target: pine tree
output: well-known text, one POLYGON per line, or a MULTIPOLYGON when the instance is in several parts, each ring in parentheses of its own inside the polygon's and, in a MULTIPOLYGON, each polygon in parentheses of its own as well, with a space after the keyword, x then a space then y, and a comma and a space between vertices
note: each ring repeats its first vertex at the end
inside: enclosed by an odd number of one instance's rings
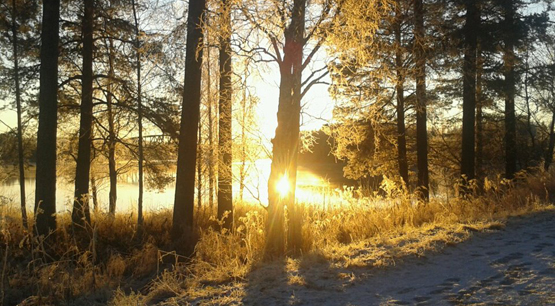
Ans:
POLYGON ((93 108, 93 54, 94 42, 93 38, 94 16, 94 9, 95 5, 94 0, 84 0, 84 14, 82 22, 82 32, 83 46, 82 53, 83 59, 82 63, 80 119, 78 152, 77 157, 77 164, 75 176, 75 184, 74 203, 72 213, 72 221, 79 228, 84 228, 86 224, 91 223, 89 204, 89 187, 91 160, 92 138, 93 108))
POLYGON ((189 4, 189 10, 187 24, 187 42, 185 76, 179 142, 175 196, 173 217, 172 234, 174 243, 183 239, 185 243, 181 251, 188 253, 192 251, 194 246, 193 225, 194 195, 196 158, 197 152, 197 134, 199 121, 202 60, 202 49, 197 50, 203 38, 203 32, 200 27, 202 15, 205 9, 206 4, 205 0, 191 0, 189 4))
POLYGON ((35 213, 36 219, 35 227, 37 235, 47 236, 52 231, 56 230, 56 169, 57 119, 58 63, 60 4, 60 0, 43 0, 43 7, 41 43, 40 60, 41 58, 40 79, 39 110, 39 123, 37 139, 37 156, 41 156, 37 161, 36 176, 35 213))
POLYGON ((429 184, 428 161, 428 149, 426 91, 426 62, 424 20, 424 11, 423 0, 414 0, 414 30, 415 50, 414 50, 416 89, 416 121, 417 130, 416 134, 417 140, 417 159, 418 173, 417 194, 421 200, 426 201, 429 199, 429 184))
POLYGON ((464 43, 463 78, 463 116, 462 139, 461 172, 465 184, 469 181, 475 179, 475 130, 476 108, 476 81, 477 59, 476 55, 477 51, 477 34, 479 30, 480 16, 478 5, 476 0, 467 0, 465 3, 466 13, 464 29, 464 43))

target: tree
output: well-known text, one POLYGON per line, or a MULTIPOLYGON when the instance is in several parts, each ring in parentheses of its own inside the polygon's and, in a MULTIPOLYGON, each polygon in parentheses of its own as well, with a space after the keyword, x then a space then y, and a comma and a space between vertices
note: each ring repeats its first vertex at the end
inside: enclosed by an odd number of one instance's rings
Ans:
POLYGON ((27 221, 25 194, 25 179, 24 168, 23 145, 23 136, 21 116, 22 116, 20 87, 19 80, 19 69, 18 46, 18 38, 16 16, 18 15, 17 10, 16 1, 12 0, 12 7, 13 11, 12 16, 12 38, 13 42, 14 74, 16 98, 17 118, 18 151, 19 176, 20 186, 20 197, 23 228, 28 228, 27 221))
POLYGON ((515 102, 516 86, 516 76, 515 67, 517 59, 514 50, 516 42, 515 35, 515 20, 516 8, 514 0, 506 0, 501 2, 504 20, 503 51, 503 66, 504 84, 505 106, 505 115, 504 119, 505 125, 505 178, 512 179, 517 170, 516 126, 515 102))
POLYGON ((222 12, 221 19, 221 29, 223 33, 220 39, 219 54, 220 85, 219 104, 219 138, 218 142, 219 148, 218 183, 218 219, 222 219, 225 215, 226 217, 222 226, 230 231, 233 225, 233 204, 232 181, 232 90, 231 35, 232 31, 231 18, 231 0, 221 0, 221 7, 222 12))
POLYGON ((415 48, 414 52, 416 88, 416 122, 417 130, 416 134, 417 142, 417 157, 418 177, 417 188, 416 192, 421 200, 426 201, 429 199, 429 184, 428 161, 427 117, 426 94, 426 59, 424 29, 424 11, 423 0, 414 0, 414 32, 415 48))
POLYGON ((138 229, 141 230, 143 225, 143 180, 143 162, 144 158, 143 147, 143 126, 142 95, 141 72, 141 47, 139 23, 137 15, 137 9, 135 0, 131 0, 134 21, 135 39, 134 44, 136 56, 137 91, 138 136, 138 173, 139 179, 138 212, 138 229))
POLYGON ((186 252, 190 252, 194 246, 193 235, 193 220, 194 200, 195 172, 197 149, 197 135, 200 111, 202 60, 202 49, 198 50, 199 45, 203 38, 203 32, 200 27, 202 15, 205 9, 206 4, 205 0, 191 0, 189 4, 189 10, 187 22, 187 43, 182 113, 179 140, 175 196, 173 217, 172 236, 174 241, 184 239, 185 243, 184 247, 186 252))
POLYGON ((7 69, 11 78, 5 89, 12 88, 15 95, 15 103, 17 122, 16 132, 17 140, 17 156, 19 176, 21 212, 22 218, 22 223, 24 228, 28 227, 26 206, 25 175, 24 136, 24 125, 22 120, 23 112, 22 106, 23 102, 22 95, 26 89, 20 84, 26 82, 25 78, 29 78, 29 64, 34 64, 35 38, 32 28, 37 26, 35 24, 37 18, 39 6, 35 1, 20 1, 12 0, 5 3, 0 6, 0 31, 6 32, 0 39, 1 42, 6 44, 6 52, 11 55, 12 69, 7 69))
POLYGON ((93 51, 94 45, 93 36, 94 14, 94 0, 84 0, 84 13, 82 23, 82 35, 83 43, 82 56, 83 56, 81 81, 82 85, 81 92, 79 139, 75 178, 75 185, 74 202, 72 214, 72 222, 79 227, 84 227, 86 223, 90 223, 89 194, 89 187, 91 160, 92 136, 93 108, 93 51))
POLYGON ((58 68, 58 50, 59 34, 60 0, 43 0, 43 7, 41 43, 40 60, 41 58, 40 77, 39 114, 39 124, 37 138, 37 156, 41 157, 37 159, 36 176, 35 212, 36 220, 35 227, 37 235, 47 236, 52 231, 56 229, 56 166, 57 112, 58 68))
POLYGON ((402 23, 403 19, 400 1, 395 6, 395 19, 393 27, 395 38, 395 68, 397 77, 396 84, 396 104, 397 118, 397 144, 398 162, 399 174, 402 179, 405 186, 409 187, 408 163, 407 158, 406 137, 405 114, 405 108, 404 85, 405 81, 404 62, 404 54, 402 46, 402 23))
POLYGON ((428 157, 428 136, 426 106, 426 57, 425 48, 424 25, 424 6, 422 0, 414 0, 414 38, 415 44, 414 57, 416 73, 416 147, 417 155, 418 175, 417 194, 421 200, 427 201, 430 196, 429 190, 428 157))
POLYGON ((464 180, 468 181, 475 179, 475 132, 476 110, 476 79, 477 59, 476 55, 477 49, 477 34, 479 30, 480 16, 478 5, 476 0, 465 0, 466 15, 466 19, 464 27, 464 45, 463 78, 463 116, 462 139, 461 168, 461 174, 464 180))
POLYGON ((265 257, 271 257, 283 255, 285 248, 284 208, 286 207, 289 216, 287 246, 290 252, 294 254, 299 252, 302 244, 301 235, 301 211, 295 202, 295 194, 301 103, 302 97, 316 84, 320 84, 329 72, 327 63, 322 69, 307 69, 322 46, 329 45, 331 53, 341 53, 338 49, 358 48, 359 50, 371 43, 371 39, 382 12, 388 8, 388 1, 317 1, 296 0, 271 3, 266 6, 256 2, 243 3, 241 9, 247 21, 256 29, 245 42, 253 41, 257 43, 250 51, 246 45, 242 48, 248 55, 257 54, 261 61, 276 62, 280 73, 276 135, 272 141, 272 162, 268 186, 268 216, 266 228, 266 238, 265 257), (311 71, 302 79, 304 69, 311 71), (267 50, 263 45, 270 46, 267 50))
POLYGON ((109 191, 109 214, 113 217, 115 216, 117 197, 117 180, 116 157, 116 144, 117 142, 114 121, 113 98, 114 94, 112 89, 114 76, 114 48, 113 41, 110 37, 108 40, 108 62, 109 64, 107 82, 106 96, 108 128, 108 157, 109 179, 110 184, 109 191))
POLYGON ((294 0, 291 15, 290 23, 284 31, 285 42, 283 48, 283 59, 279 62, 280 76, 280 87, 277 119, 278 123, 273 143, 271 172, 268 183, 269 204, 268 208, 271 213, 269 217, 267 243, 267 254, 279 254, 283 252, 284 239, 283 230, 275 225, 283 224, 283 208, 286 203, 290 214, 289 241, 291 250, 298 252, 302 244, 300 231, 301 221, 295 203, 295 193, 300 123, 302 74, 303 58, 303 50, 305 43, 305 22, 306 0, 294 0), (289 186, 290 193, 284 195, 279 193, 276 188, 280 180, 285 180, 289 186))

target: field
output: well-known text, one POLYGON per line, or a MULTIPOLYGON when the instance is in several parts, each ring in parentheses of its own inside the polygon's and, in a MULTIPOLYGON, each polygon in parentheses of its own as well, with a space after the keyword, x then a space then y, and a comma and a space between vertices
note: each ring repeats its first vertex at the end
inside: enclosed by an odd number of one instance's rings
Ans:
POLYGON ((374 269, 392 266, 415 257, 423 256, 469 239, 474 233, 490 229, 501 229, 508 217, 555 210, 551 200, 555 192, 553 174, 540 171, 535 174, 522 174, 512 183, 502 180, 485 182, 485 190, 465 199, 432 199, 428 204, 418 204, 395 186, 385 186, 386 193, 383 197, 363 198, 351 190, 343 191, 340 196, 344 204, 323 207, 306 203, 303 214, 303 255, 273 261, 263 260, 265 212, 264 207, 235 202, 235 227, 233 233, 215 231, 217 224, 208 208, 197 209, 195 218, 199 239, 193 258, 184 258, 166 250, 174 249, 169 234, 172 216, 170 210, 146 214, 144 230, 138 234, 135 224, 136 218, 133 214, 118 214, 114 219, 103 213, 95 213, 85 232, 90 244, 84 244, 73 239, 69 215, 61 214, 57 217, 59 229, 44 241, 38 239, 22 228, 18 210, 9 205, 1 206, 1 298, 4 305, 43 305, 47 304, 98 305, 106 304, 123 305, 161 304, 165 305, 250 303, 246 298, 247 283, 255 278, 257 285, 271 287, 276 280, 286 279, 289 285, 307 288, 321 286, 303 277, 299 271, 308 267, 328 267, 315 273, 326 274, 329 279, 348 280, 352 276, 349 269, 374 269), (51 237, 57 242, 48 246, 51 237))

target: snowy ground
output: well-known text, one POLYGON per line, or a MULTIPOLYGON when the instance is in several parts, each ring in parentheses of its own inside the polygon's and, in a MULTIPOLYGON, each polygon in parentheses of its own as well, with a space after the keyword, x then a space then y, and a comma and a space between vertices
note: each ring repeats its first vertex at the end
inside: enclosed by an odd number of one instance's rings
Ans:
POLYGON ((458 245, 445 247, 441 252, 422 257, 408 259, 391 267, 383 268, 363 268, 345 269, 335 268, 324 262, 314 264, 298 269, 296 276, 286 271, 285 264, 268 265, 252 272, 244 287, 231 289, 241 291, 240 298, 231 303, 268 306, 273 305, 414 305, 476 304, 495 305, 555 305, 555 213, 544 213, 534 216, 511 219, 504 230, 474 233, 471 239, 458 245))

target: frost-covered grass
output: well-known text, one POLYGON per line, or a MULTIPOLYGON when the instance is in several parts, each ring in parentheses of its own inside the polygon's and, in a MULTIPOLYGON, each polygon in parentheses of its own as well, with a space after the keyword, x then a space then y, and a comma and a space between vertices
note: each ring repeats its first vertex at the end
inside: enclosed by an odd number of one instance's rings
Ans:
MULTIPOLYGON (((408 257, 418 256, 467 239, 473 231, 502 227, 507 217, 545 210, 553 210, 552 197, 555 193, 555 181, 550 173, 541 172, 533 175, 522 174, 513 184, 502 180, 487 181, 481 194, 464 200, 460 199, 445 200, 433 199, 428 204, 416 204, 413 199, 391 186, 386 186, 389 196, 385 198, 357 198, 346 192, 342 196, 343 205, 330 205, 325 209, 315 205, 304 205, 303 241, 303 256, 272 262, 263 262, 265 212, 262 207, 236 202, 235 215, 235 230, 231 233, 221 233, 213 229, 217 221, 210 218, 211 213, 203 209, 197 212, 196 219, 200 236, 194 257, 186 260, 168 251, 172 249, 169 233, 171 222, 171 211, 163 211, 146 214, 144 232, 137 235, 134 215, 118 215, 114 218, 97 212, 87 231, 87 245, 72 239, 69 214, 58 215, 59 228, 53 248, 47 247, 20 226, 19 212, 6 205, 1 207, 1 272, 4 277, 0 285, 2 296, 6 304, 18 303, 25 299, 32 304, 92 304, 135 305, 139 304, 203 302, 215 304, 225 304, 239 301, 245 294, 247 278, 257 277, 256 282, 263 283, 284 277, 293 284, 306 287, 315 286, 296 272, 304 267, 324 265, 334 269, 357 267, 380 267, 392 265, 408 257), (252 275, 253 270, 271 272, 260 274, 252 275), (268 269, 275 265, 283 266, 283 269, 268 269), (279 270, 282 275, 272 275, 279 270)), ((329 277, 349 278, 351 274, 333 273, 329 277)))

